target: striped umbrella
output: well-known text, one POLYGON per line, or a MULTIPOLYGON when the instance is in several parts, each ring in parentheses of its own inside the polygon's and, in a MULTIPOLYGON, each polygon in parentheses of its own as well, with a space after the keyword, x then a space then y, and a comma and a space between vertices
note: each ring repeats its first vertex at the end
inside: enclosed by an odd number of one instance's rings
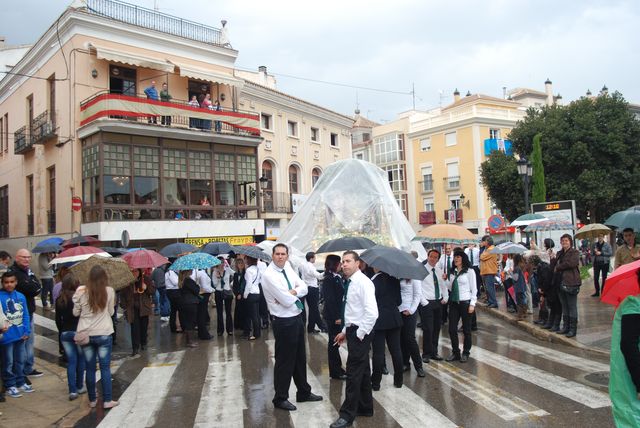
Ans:
POLYGON ((453 224, 435 224, 419 231, 413 240, 418 241, 435 244, 439 243, 448 244, 446 243, 462 245, 476 243, 478 242, 477 237, 464 227, 453 224))
POLYGON ((94 255, 107 258, 112 256, 106 252, 99 248, 90 246, 76 246, 65 250, 60 253, 53 259, 48 263, 51 265, 55 265, 59 264, 77 262, 88 259, 94 255))
POLYGON ((531 224, 524 229, 525 232, 550 231, 553 230, 574 230, 575 226, 570 222, 563 220, 547 220, 531 224))

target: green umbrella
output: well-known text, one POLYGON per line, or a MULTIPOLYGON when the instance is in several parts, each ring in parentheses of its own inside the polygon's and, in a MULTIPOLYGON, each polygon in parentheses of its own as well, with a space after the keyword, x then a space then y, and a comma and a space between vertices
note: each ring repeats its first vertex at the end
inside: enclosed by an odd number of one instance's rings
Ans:
POLYGON ((640 232, 640 209, 637 209, 634 207, 623 211, 620 211, 615 213, 605 220, 604 224, 608 226, 614 227, 621 230, 627 228, 633 228, 635 232, 640 232))

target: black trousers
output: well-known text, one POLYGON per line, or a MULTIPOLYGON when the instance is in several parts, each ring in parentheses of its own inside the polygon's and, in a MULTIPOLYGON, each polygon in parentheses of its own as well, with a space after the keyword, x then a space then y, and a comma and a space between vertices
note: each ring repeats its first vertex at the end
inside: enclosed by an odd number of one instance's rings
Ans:
POLYGON ((335 338, 341 331, 343 326, 337 325, 329 320, 325 320, 328 327, 328 358, 329 374, 331 378, 336 378, 345 374, 346 373, 342 366, 342 361, 340 355, 338 346, 334 346, 335 338))
POLYGON ((421 314, 422 320, 423 337, 422 356, 430 358, 438 355, 438 346, 440 331, 442 323, 442 313, 444 305, 438 300, 429 300, 429 304, 425 306, 420 306, 419 309, 421 314))
POLYGON ((372 384, 379 386, 381 381, 383 368, 385 364, 385 341, 391 355, 394 369, 394 385, 401 386, 403 382, 403 377, 402 354, 400 342, 400 335, 401 327, 391 329, 385 330, 375 330, 373 337, 373 352, 372 361, 373 367, 371 379, 372 384))
POLYGON ((211 337, 208 330, 207 326, 208 318, 208 305, 210 297, 210 293, 205 293, 200 295, 201 299, 197 305, 197 316, 196 321, 198 329, 198 335, 199 339, 208 339, 211 337))
POLYGON ((367 335, 361 340, 356 336, 357 326, 351 326, 346 329, 346 338, 349 351, 346 366, 346 371, 347 377, 345 391, 345 398, 339 412, 340 416, 348 421, 353 421, 358 413, 373 413, 373 406, 371 372, 369 362, 369 353, 372 339, 371 335, 367 335))
POLYGON ((177 327, 176 322, 178 309, 180 304, 180 289, 167 289, 167 297, 169 301, 170 305, 170 311, 169 324, 171 332, 177 332, 177 327))
POLYGON ((406 315, 402 314, 403 324, 401 328, 401 346, 403 361, 403 365, 408 365, 410 360, 412 360, 415 368, 422 368, 422 361, 418 344, 417 343, 415 335, 415 331, 417 320, 417 312, 411 315, 406 315))
MULTIPOLYGON (((269 313, 266 301, 263 293, 261 283, 259 286, 260 291, 259 298, 259 316, 262 322, 262 326, 268 327, 269 323, 269 313)), ((259 335, 258 335, 253 334, 257 337, 259 337, 259 335)))
POLYGON ((602 275, 602 290, 603 290, 606 279, 608 275, 609 269, 609 264, 594 264, 593 268, 594 270, 594 285, 596 294, 600 294, 601 290, 601 286, 599 280, 602 275))
POLYGON ((288 393, 292 377, 297 388, 297 399, 307 398, 311 391, 311 387, 307 382, 306 359, 306 351, 304 325, 301 316, 293 316, 295 317, 283 318, 274 317, 272 324, 275 341, 274 386, 275 392, 273 403, 277 404, 288 399, 289 397, 288 393))
POLYGON ((449 307, 449 303, 445 303, 447 304, 441 305, 441 325, 447 323, 449 318, 448 313, 449 307))
POLYGON ((312 333, 316 326, 321 330, 326 330, 325 326, 320 315, 319 308, 320 291, 318 287, 308 287, 308 293, 306 297, 306 300, 308 308, 308 318, 307 331, 312 333))
POLYGON ((449 332, 452 348, 452 353, 458 355, 460 354, 458 334, 458 324, 461 318, 464 336, 463 349, 463 354, 469 355, 472 344, 471 329, 471 316, 468 312, 470 300, 455 302, 449 301, 449 332))
POLYGON ((142 346, 146 346, 147 343, 149 316, 140 316, 140 312, 139 308, 134 308, 134 315, 132 320, 128 320, 130 323, 131 333, 131 337, 132 349, 136 351, 142 346))
POLYGON ((242 298, 238 300, 236 296, 235 302, 233 319, 234 323, 234 328, 244 330, 246 323, 246 317, 245 300, 242 298))
POLYGON ((54 307, 53 295, 53 291, 54 281, 52 278, 42 278, 41 281, 42 288, 41 291, 41 298, 43 307, 47 307, 47 301, 51 302, 50 303, 52 308, 54 307))
POLYGON ((217 317, 217 333, 220 335, 225 332, 225 324, 226 326, 226 332, 232 335, 233 331, 233 324, 232 311, 233 297, 231 296, 223 299, 223 295, 222 291, 215 291, 215 297, 217 317))
POLYGON ((255 338, 259 338, 261 335, 261 325, 259 311, 260 294, 248 294, 246 301, 245 299, 246 318, 245 331, 245 335, 249 336, 253 335, 255 338))

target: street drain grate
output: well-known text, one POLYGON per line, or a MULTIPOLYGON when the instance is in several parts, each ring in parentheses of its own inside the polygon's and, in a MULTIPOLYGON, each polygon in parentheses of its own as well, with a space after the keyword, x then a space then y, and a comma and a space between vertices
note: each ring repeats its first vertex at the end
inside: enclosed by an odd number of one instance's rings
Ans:
POLYGON ((584 377, 585 380, 592 383, 605 386, 608 386, 609 382, 609 372, 594 372, 596 373, 591 373, 585 376, 584 377))

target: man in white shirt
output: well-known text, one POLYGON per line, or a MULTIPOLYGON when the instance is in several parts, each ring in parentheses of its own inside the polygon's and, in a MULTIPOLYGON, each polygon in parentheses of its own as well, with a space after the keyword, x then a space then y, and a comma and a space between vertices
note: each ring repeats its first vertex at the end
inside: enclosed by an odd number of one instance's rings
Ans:
POLYGON ((342 428, 351 426, 356 416, 373 416, 373 407, 371 373, 369 354, 372 337, 371 333, 378 317, 378 309, 375 294, 375 288, 371 280, 362 273, 359 268, 359 255, 353 251, 348 251, 343 254, 342 268, 345 279, 345 291, 343 299, 343 331, 335 337, 335 344, 339 347, 346 339, 349 352, 347 362, 347 377, 345 391, 345 399, 339 411, 339 418, 329 427, 334 428, 342 428))
POLYGON ((401 346, 403 361, 404 371, 410 371, 410 360, 414 360, 413 361, 418 377, 425 377, 419 347, 415 337, 416 319, 417 317, 416 312, 421 301, 422 289, 422 281, 414 279, 403 279, 400 281, 401 295, 401 304, 398 309, 402 316, 403 324, 401 328, 401 346))
MULTIPOLYGON (((440 257, 438 264, 439 269, 441 270, 443 274, 448 275, 453 269, 453 253, 452 255, 453 246, 450 244, 444 244, 444 253, 440 257)), ((441 324, 446 324, 448 320, 448 305, 442 305, 441 316, 442 314, 441 324)))
POLYGON ((322 279, 323 275, 317 271, 314 265, 315 261, 315 252, 308 252, 306 255, 306 262, 301 265, 299 269, 301 278, 308 286, 308 293, 304 300, 306 301, 308 308, 308 314, 307 333, 319 333, 315 328, 317 324, 321 331, 326 331, 326 328, 320 316, 319 307, 319 301, 320 293, 317 280, 322 279))
MULTIPOLYGON (((262 328, 268 328, 269 324, 269 313, 262 289, 261 283, 259 283, 258 286, 260 290, 259 310, 259 314, 262 326, 262 328)), ((257 260, 257 267, 260 278, 263 275, 268 265, 262 260, 257 260)))
POLYGON ((428 253, 427 263, 425 266, 429 274, 422 282, 422 290, 420 311, 421 313, 423 333, 423 344, 422 361, 427 363, 432 359, 438 361, 444 360, 438 353, 438 347, 439 337, 442 321, 442 311, 448 300, 448 290, 444 278, 444 274, 439 266, 440 252, 435 249, 431 249, 428 253))
POLYGON ((311 387, 307 381, 304 324, 301 316, 303 305, 299 299, 307 294, 307 286, 298 276, 287 262, 288 258, 288 247, 284 244, 277 244, 273 247, 272 254, 273 260, 265 270, 261 280, 264 295, 269 311, 273 318, 272 324, 275 340, 274 386, 275 392, 273 403, 276 408, 291 411, 296 410, 296 406, 289 402, 288 393, 292 377, 296 385, 297 389, 296 399, 298 403, 306 401, 321 401, 322 397, 311 392, 311 387))
POLYGON ((468 257, 472 267, 479 272, 479 267, 480 259, 479 248, 477 248, 475 244, 469 244, 464 250, 465 254, 467 254, 467 258, 468 257))

